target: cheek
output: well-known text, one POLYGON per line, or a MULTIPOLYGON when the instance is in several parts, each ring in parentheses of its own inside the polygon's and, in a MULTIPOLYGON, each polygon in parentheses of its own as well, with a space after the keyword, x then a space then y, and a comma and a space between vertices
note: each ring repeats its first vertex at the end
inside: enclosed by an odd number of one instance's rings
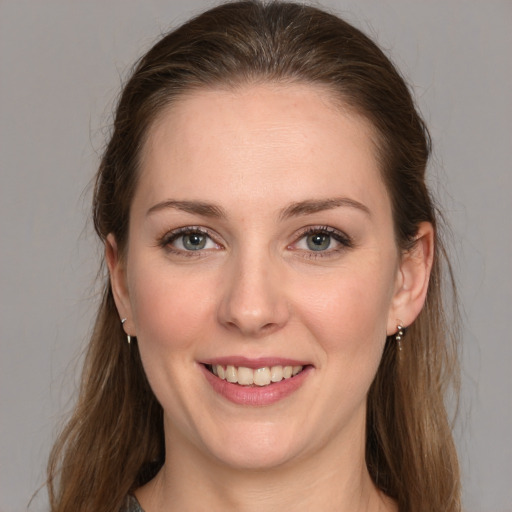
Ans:
POLYGON ((151 270, 135 268, 134 277, 131 283, 130 296, 139 344, 145 350, 171 351, 175 352, 186 348, 192 343, 200 338, 206 327, 206 320, 211 314, 212 305, 197 280, 184 278, 169 272, 169 268, 160 268, 156 265, 149 265, 151 270))
POLYGON ((378 362, 386 337, 387 321, 392 299, 394 286, 394 273, 390 267, 385 273, 382 265, 360 267, 350 266, 329 279, 324 280, 321 286, 310 286, 298 296, 302 297, 300 308, 303 321, 315 335, 328 356, 340 355, 344 357, 354 357, 360 354, 363 359, 373 354, 378 362))
POLYGON ((168 265, 145 261, 145 265, 132 266, 133 273, 130 283, 130 297, 137 338, 137 342, 143 366, 151 387, 165 411, 182 411, 173 420, 185 426, 190 419, 187 402, 187 397, 199 391, 194 388, 198 383, 193 380, 191 372, 187 370, 196 357, 200 341, 206 339, 211 328, 211 302, 204 299, 210 295, 203 293, 205 287, 201 288, 201 281, 198 277, 188 276, 182 271, 174 272, 170 270, 168 265))

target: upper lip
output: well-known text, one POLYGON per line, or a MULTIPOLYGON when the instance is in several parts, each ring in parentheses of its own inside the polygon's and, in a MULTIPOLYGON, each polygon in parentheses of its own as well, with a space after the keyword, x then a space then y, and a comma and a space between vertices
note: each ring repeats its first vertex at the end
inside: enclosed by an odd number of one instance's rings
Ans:
POLYGON ((205 365, 218 365, 225 366, 232 365, 238 367, 246 367, 252 369, 256 369, 275 366, 306 366, 312 364, 302 360, 278 357, 271 357, 249 358, 241 356, 226 356, 224 357, 218 357, 202 360, 201 363, 205 365))

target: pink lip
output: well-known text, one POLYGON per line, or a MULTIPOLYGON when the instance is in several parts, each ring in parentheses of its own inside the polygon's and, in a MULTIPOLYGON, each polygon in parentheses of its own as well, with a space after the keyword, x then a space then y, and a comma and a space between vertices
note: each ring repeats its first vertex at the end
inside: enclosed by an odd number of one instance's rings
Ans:
MULTIPOLYGON (((230 401, 238 405, 257 406, 264 406, 271 405, 289 396, 300 388, 311 372, 313 366, 306 366, 300 373, 295 376, 267 386, 244 386, 237 384, 230 383, 216 376, 208 370, 204 364, 199 364, 200 369, 202 370, 205 377, 215 392, 230 401)), ((261 359, 256 366, 247 366, 243 364, 236 364, 236 366, 244 366, 256 369, 268 366, 272 366, 272 364, 262 364, 261 361, 270 361, 261 359)), ((216 359, 214 363, 206 363, 209 364, 225 364, 216 359)), ((229 362, 233 364, 235 359, 230 357, 229 362)), ((301 363, 295 364, 288 363, 285 365, 298 365, 301 363)))
POLYGON ((239 367, 241 366, 253 369, 276 366, 306 366, 312 364, 308 362, 290 359, 274 357, 254 358, 255 359, 238 356, 229 356, 227 357, 222 357, 209 359, 201 361, 202 364, 209 365, 220 365, 224 366, 231 365, 239 367))

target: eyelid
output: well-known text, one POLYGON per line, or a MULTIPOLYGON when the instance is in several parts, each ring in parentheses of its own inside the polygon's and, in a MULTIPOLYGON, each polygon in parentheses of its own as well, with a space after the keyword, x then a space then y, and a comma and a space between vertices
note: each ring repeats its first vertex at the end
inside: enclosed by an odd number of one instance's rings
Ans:
POLYGON ((166 249, 170 252, 181 254, 186 254, 187 256, 194 255, 198 256, 201 253, 212 250, 210 249, 202 249, 195 251, 185 251, 172 246, 172 243, 179 238, 185 235, 195 233, 199 233, 206 236, 212 240, 215 244, 221 248, 224 246, 218 241, 218 236, 206 227, 193 225, 191 226, 184 226, 166 231, 161 237, 158 237, 158 245, 166 249))
POLYGON ((293 250, 301 251, 307 254, 311 258, 329 257, 340 252, 354 247, 354 243, 351 237, 344 232, 330 226, 318 225, 316 226, 308 226, 303 228, 296 234, 294 242, 287 247, 293 250), (299 249, 292 247, 305 237, 317 233, 330 235, 340 246, 340 247, 323 251, 312 251, 304 249, 299 249))
MULTIPOLYGON (((351 237, 344 232, 331 226, 321 225, 316 225, 312 226, 307 226, 301 229, 295 234, 293 242, 287 246, 288 249, 307 254, 307 258, 319 258, 333 256, 341 252, 354 247, 354 243, 351 237), (306 236, 319 233, 331 236, 338 245, 337 247, 323 251, 315 251, 296 248, 295 245, 306 236)), ((187 251, 172 246, 173 242, 180 237, 192 233, 199 233, 209 237, 218 248, 223 249, 224 245, 218 241, 220 237, 214 232, 203 226, 190 225, 168 230, 160 237, 158 237, 158 245, 170 252, 175 254, 198 257, 202 253, 211 251, 213 249, 202 249, 195 251, 187 251)))

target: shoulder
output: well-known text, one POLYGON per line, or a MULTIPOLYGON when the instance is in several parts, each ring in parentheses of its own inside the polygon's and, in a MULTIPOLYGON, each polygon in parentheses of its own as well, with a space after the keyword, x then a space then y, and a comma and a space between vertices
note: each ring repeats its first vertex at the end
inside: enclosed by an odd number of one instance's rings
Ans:
POLYGON ((133 495, 127 495, 122 507, 121 508, 119 512, 144 512, 137 500, 133 495))

